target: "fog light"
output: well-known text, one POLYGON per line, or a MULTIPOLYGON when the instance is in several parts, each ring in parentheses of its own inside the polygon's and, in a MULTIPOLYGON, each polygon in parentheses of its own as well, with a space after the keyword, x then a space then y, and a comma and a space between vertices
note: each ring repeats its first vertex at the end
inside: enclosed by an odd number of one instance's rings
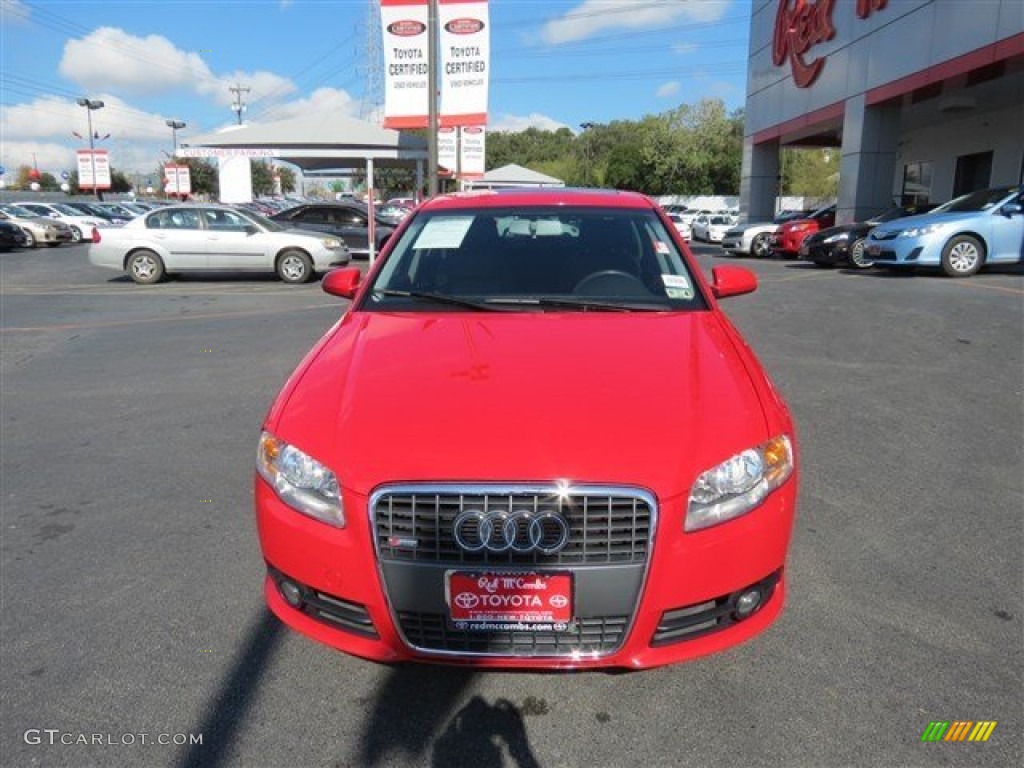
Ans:
POLYGON ((735 606, 735 614, 737 618, 744 619, 750 616, 760 606, 762 599, 762 594, 760 590, 755 588, 745 591, 737 598, 735 606))
POLYGON ((294 608, 299 608, 302 603, 302 593, 300 588, 294 583, 287 579, 281 579, 278 584, 279 590, 287 603, 294 608))

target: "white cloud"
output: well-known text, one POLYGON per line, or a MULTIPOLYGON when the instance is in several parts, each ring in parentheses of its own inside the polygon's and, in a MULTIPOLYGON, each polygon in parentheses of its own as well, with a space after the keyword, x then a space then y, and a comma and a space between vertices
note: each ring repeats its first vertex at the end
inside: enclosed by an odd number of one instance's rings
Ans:
POLYGON ((4 140, 0 157, 0 164, 6 168, 5 178, 9 181, 16 178, 17 170, 20 166, 33 166, 33 158, 40 172, 52 173, 59 178, 60 171, 75 169, 75 149, 55 143, 32 141, 10 141, 4 140))
POLYGON ((31 13, 30 7, 20 0, 0 0, 0 18, 2 18, 4 24, 23 22, 29 20, 31 13))
POLYGON ((199 94, 209 97, 216 103, 229 107, 235 100, 235 94, 229 90, 229 85, 247 87, 251 90, 242 93, 243 101, 249 105, 259 99, 263 107, 278 101, 296 90, 296 86, 288 79, 266 71, 248 72, 237 71, 221 76, 215 80, 208 80, 196 83, 195 89, 199 94))
POLYGON ((286 10, 293 4, 293 0, 280 0, 279 4, 280 10, 286 10))
POLYGON ((699 44, 688 42, 684 42, 672 46, 673 53, 680 55, 685 55, 697 52, 700 48, 699 44))
POLYGON ((671 81, 665 83, 658 87, 655 94, 657 98, 665 98, 673 96, 679 93, 680 89, 680 83, 677 81, 671 81))
POLYGON ((519 116, 507 114, 502 114, 488 124, 488 131, 520 132, 532 127, 547 131, 556 131, 562 128, 568 128, 569 126, 545 115, 537 113, 533 113, 527 116, 519 116))
POLYGON ((562 16, 546 23, 541 32, 544 41, 551 44, 565 43, 587 39, 605 30, 630 28, 641 29, 667 27, 681 18, 696 22, 716 21, 723 16, 728 6, 727 0, 663 0, 656 2, 633 0, 585 0, 576 7, 562 16))
POLYGON ((165 37, 158 35, 138 37, 114 27, 100 27, 82 39, 67 40, 59 69, 63 76, 90 91, 102 89, 137 94, 157 94, 175 90, 185 90, 205 96, 222 105, 230 105, 234 98, 228 86, 239 84, 252 89, 243 96, 248 103, 256 99, 275 100, 294 92, 297 88, 289 79, 264 71, 249 72, 239 71, 215 75, 198 53, 181 50, 165 37))
POLYGON ((316 89, 308 98, 299 99, 278 105, 268 112, 264 121, 273 121, 290 119, 307 115, 311 113, 332 112, 338 112, 355 117, 359 110, 359 102, 353 99, 346 91, 328 87, 316 89))
POLYGON ((133 36, 118 28, 100 27, 84 38, 68 40, 58 69, 64 77, 88 89, 116 89, 134 93, 157 93, 178 88, 194 89, 201 83, 207 84, 213 75, 199 54, 180 50, 166 38, 159 35, 150 35, 144 38, 133 36))
MULTIPOLYGON (((69 141, 73 139, 72 132, 77 132, 87 140, 88 120, 85 109, 72 100, 66 100, 55 97, 41 97, 32 102, 6 107, 0 115, 0 129, 6 138, 23 139, 50 137, 58 137, 69 141)), ((170 132, 164 123, 168 117, 134 108, 116 96, 104 94, 93 94, 93 98, 103 101, 104 108, 92 112, 93 129, 102 136, 108 133, 119 139, 140 140, 162 138, 170 132)))

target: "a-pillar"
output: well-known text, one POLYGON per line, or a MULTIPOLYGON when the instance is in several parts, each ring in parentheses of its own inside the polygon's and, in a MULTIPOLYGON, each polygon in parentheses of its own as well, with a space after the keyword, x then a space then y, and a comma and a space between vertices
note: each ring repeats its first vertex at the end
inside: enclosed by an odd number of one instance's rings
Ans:
POLYGON ((866 106, 864 94, 846 99, 841 152, 840 178, 837 211, 837 224, 864 220, 893 206, 895 201, 895 171, 900 125, 900 106, 896 103, 866 106))
POLYGON ((742 172, 740 190, 740 215, 748 222, 767 222, 772 220, 776 214, 776 200, 780 187, 780 146, 777 140, 754 144, 752 135, 744 138, 742 172))

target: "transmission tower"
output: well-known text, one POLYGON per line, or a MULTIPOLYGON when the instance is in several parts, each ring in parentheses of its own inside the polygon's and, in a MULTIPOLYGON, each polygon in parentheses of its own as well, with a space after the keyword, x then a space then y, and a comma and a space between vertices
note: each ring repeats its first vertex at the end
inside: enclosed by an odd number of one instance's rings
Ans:
POLYGON ((360 118, 369 122, 381 123, 383 119, 383 53, 381 45, 382 37, 379 0, 367 0, 364 41, 359 52, 360 64, 358 70, 362 78, 364 86, 363 97, 360 102, 360 118))

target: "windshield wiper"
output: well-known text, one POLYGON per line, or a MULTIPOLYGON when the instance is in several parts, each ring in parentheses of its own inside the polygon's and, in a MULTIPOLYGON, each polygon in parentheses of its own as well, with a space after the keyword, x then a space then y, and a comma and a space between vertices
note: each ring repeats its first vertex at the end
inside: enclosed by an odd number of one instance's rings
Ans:
POLYGON ((504 311, 496 307, 480 302, 454 296, 427 292, 390 289, 375 289, 372 293, 390 297, 408 298, 426 300, 483 311, 504 311))
POLYGON ((537 297, 528 298, 523 297, 515 298, 492 298, 487 300, 487 304, 521 305, 528 305, 544 307, 576 308, 586 311, 601 311, 628 312, 641 311, 652 312, 667 311, 668 307, 658 304, 599 301, 588 299, 537 297))

